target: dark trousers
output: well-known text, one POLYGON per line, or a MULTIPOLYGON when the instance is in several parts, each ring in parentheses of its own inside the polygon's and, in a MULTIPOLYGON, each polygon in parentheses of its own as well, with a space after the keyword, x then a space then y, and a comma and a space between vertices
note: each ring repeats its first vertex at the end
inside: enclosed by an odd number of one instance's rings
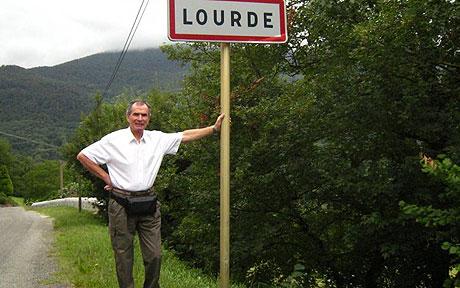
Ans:
POLYGON ((145 275, 144 288, 160 288, 159 282, 161 259, 161 231, 160 233, 161 222, 160 203, 158 202, 156 211, 153 215, 133 216, 127 215, 124 208, 118 203, 114 199, 110 199, 108 204, 109 226, 110 235, 115 258, 118 282, 120 288, 134 288, 133 272, 134 249, 133 242, 136 230, 138 234, 145 271, 145 275))

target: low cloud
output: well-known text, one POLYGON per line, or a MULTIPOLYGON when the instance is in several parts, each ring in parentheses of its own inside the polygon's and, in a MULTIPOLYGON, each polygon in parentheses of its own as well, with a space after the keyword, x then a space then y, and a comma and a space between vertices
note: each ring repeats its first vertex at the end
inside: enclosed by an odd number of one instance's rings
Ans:
MULTIPOLYGON (((82 0, 78 1, 44 0, 40 1, 28 0, 2 0, 2 8, 0 12, 0 42, 2 46, 0 54, 0 65, 16 65, 27 68, 39 66, 50 66, 97 53, 108 51, 121 51, 135 18, 141 2, 121 0, 82 0)), ((150 1, 141 23, 129 49, 136 49, 154 47, 167 41, 167 14, 166 1, 150 1)))

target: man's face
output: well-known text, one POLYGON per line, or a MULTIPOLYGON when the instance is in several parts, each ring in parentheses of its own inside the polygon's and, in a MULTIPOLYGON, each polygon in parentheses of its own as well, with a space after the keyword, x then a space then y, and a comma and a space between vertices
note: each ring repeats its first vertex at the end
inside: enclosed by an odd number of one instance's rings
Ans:
POLYGON ((129 124, 131 131, 136 132, 142 132, 146 128, 148 124, 150 119, 148 107, 144 104, 139 104, 135 103, 132 107, 132 109, 131 114, 127 116, 127 120, 129 124))

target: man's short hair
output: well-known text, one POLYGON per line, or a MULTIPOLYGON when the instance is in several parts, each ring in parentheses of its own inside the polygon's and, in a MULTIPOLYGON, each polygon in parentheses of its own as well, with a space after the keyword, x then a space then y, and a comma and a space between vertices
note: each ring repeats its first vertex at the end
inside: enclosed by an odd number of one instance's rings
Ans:
POLYGON ((146 105, 148 108, 149 118, 151 115, 151 108, 150 104, 148 104, 145 100, 135 99, 130 102, 126 111, 126 115, 128 116, 132 113, 132 109, 133 105, 139 105, 141 106, 146 105))

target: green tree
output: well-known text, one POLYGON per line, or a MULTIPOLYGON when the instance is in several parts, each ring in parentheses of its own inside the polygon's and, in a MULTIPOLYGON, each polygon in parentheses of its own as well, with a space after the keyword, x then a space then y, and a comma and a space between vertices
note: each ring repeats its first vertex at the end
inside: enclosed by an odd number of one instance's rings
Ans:
MULTIPOLYGON (((269 268, 264 271, 257 271, 255 282, 264 281, 268 283, 282 274, 289 274, 296 263, 291 250, 300 249, 294 245, 287 246, 285 242, 298 237, 299 226, 292 220, 298 220, 289 211, 297 191, 289 188, 298 183, 301 187, 302 179, 295 178, 304 169, 303 152, 293 150, 296 144, 305 144, 305 138, 297 138, 291 141, 293 133, 297 133, 296 122, 305 112, 308 100, 298 98, 295 88, 291 88, 280 75, 281 57, 267 47, 261 46, 236 46, 232 46, 232 76, 233 97, 232 108, 232 156, 232 192, 232 264, 234 276, 244 279, 247 271, 262 270, 258 267, 269 268), (295 162, 287 163, 288 150, 295 154, 295 162), (274 269, 284 262, 283 271, 274 269), (268 261, 269 265, 258 265, 268 261), (256 58, 263 54, 266 58, 256 58)), ((188 162, 186 169, 180 169, 170 183, 165 194, 167 209, 168 229, 165 236, 183 256, 210 271, 216 271, 218 267, 219 244, 217 236, 219 227, 218 144, 213 138, 181 148, 181 154, 188 162)), ((175 59, 191 59, 192 72, 186 83, 183 97, 190 97, 190 114, 210 120, 217 113, 219 88, 219 50, 213 45, 196 44, 189 46, 176 46, 164 48, 175 59)), ((308 147, 301 148, 307 156, 308 147)))
POLYGON ((19 154, 15 154, 13 162, 10 169, 10 173, 11 179, 13 183, 14 189, 14 196, 23 197, 25 192, 28 188, 26 179, 25 178, 27 174, 32 168, 34 165, 34 161, 31 157, 19 154))
POLYGON ((436 231, 436 235, 439 240, 441 248, 447 251, 453 256, 451 260, 451 272, 443 287, 458 287, 460 283, 460 239, 458 235, 460 235, 460 167, 444 156, 440 156, 440 159, 435 161, 426 161, 423 165, 423 171, 433 177, 436 182, 432 184, 442 185, 443 189, 437 196, 439 200, 437 203, 432 203, 427 206, 422 206, 415 204, 409 204, 403 201, 400 202, 403 212, 408 215, 415 218, 417 222, 428 227, 433 227, 436 231))
MULTIPOLYGON (((448 275, 452 257, 440 248, 436 230, 413 222, 400 212, 399 202, 436 203, 441 186, 425 187, 430 177, 420 172, 418 165, 420 152, 434 156, 440 153, 448 153, 458 160, 460 143, 458 93, 458 33, 458 3, 445 1, 290 1, 290 38, 287 45, 232 45, 232 262, 233 276, 241 278, 247 277, 253 285, 279 283, 297 278, 300 286, 315 286, 320 279, 332 287, 440 287, 448 275)), ((218 223, 217 147, 203 142, 184 149, 183 154, 190 165, 176 174, 169 185, 171 232, 165 236, 182 255, 216 272, 218 244, 216 239, 218 223)), ((210 44, 192 44, 165 48, 172 58, 191 64, 191 74, 185 81, 184 94, 190 98, 191 114, 213 115, 218 102, 214 96, 219 94, 219 63, 218 46, 210 44)))
POLYGON ((60 187, 60 165, 59 161, 49 160, 44 161, 34 165, 27 173, 24 178, 27 185, 23 195, 26 203, 28 203, 52 199, 57 195, 60 187))
MULTIPOLYGON (((4 196, 13 196, 13 184, 10 175, 10 171, 14 158, 11 152, 11 146, 9 142, 0 138, 0 192, 4 194, 4 196)), ((7 200, 3 201, 4 202, 7 200)))
POLYGON ((7 196, 9 196, 13 195, 13 184, 12 182, 9 174, 6 165, 0 165, 0 193, 2 193, 7 196))
POLYGON ((309 133, 316 138, 312 155, 314 171, 320 172, 307 198, 319 202, 321 209, 315 209, 302 217, 313 227, 310 217, 322 214, 322 232, 316 233, 333 262, 320 261, 323 271, 341 287, 412 287, 416 286, 439 287, 448 272, 449 259, 439 247, 433 230, 419 225, 409 226, 404 218, 398 215, 398 199, 419 199, 424 196, 426 202, 435 201, 435 190, 430 191, 424 186, 428 178, 417 171, 419 151, 433 155, 442 152, 458 153, 459 132, 455 124, 458 120, 458 87, 454 84, 458 78, 458 58, 453 51, 458 48, 458 39, 454 37, 458 32, 458 4, 440 1, 405 1, 395 2, 373 1, 347 1, 343 2, 311 1, 304 5, 299 2, 295 9, 297 35, 307 34, 303 37, 291 37, 292 53, 291 72, 303 74, 304 87, 314 103, 312 112, 316 114, 312 120, 319 125, 309 133))
POLYGON ((10 167, 12 163, 13 159, 13 156, 11 152, 11 146, 9 142, 5 140, 1 139, 0 140, 0 165, 5 165, 8 167, 10 167))

